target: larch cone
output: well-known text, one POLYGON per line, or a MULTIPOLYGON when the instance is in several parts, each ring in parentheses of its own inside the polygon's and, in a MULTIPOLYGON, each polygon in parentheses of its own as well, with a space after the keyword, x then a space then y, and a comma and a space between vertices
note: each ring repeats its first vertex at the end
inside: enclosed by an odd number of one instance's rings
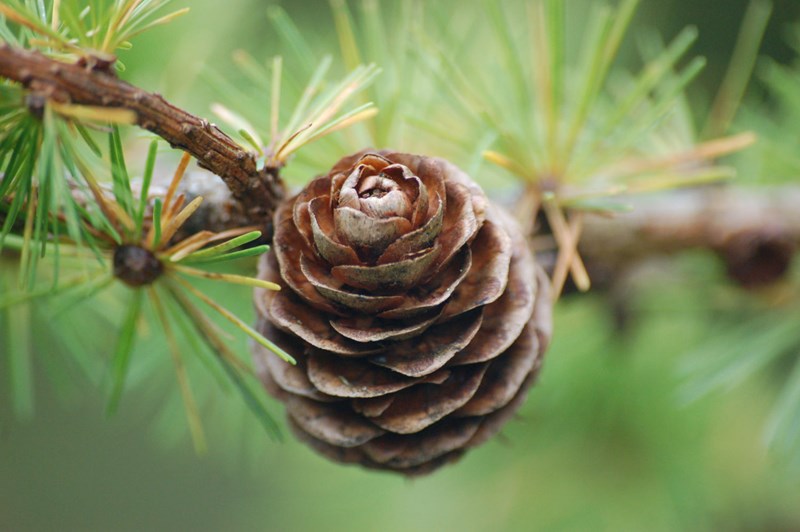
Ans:
POLYGON ((332 460, 411 475, 424 474, 452 461, 497 433, 522 402, 536 376, 551 335, 551 306, 546 275, 536 264, 523 235, 513 219, 488 201, 483 191, 462 171, 443 159, 388 151, 358 153, 340 160, 327 175, 315 179, 297 195, 283 202, 276 211, 273 248, 259 263, 259 277, 280 284, 282 291, 256 290, 255 298, 260 331, 299 360, 293 367, 259 346, 254 353, 258 373, 268 391, 285 404, 290 425, 299 438, 332 460))

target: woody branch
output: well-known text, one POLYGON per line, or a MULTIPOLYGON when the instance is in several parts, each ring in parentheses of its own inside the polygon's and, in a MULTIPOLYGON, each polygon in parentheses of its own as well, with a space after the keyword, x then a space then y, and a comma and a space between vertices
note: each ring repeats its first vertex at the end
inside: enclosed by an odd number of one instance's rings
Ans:
POLYGON ((101 62, 90 64, 83 60, 76 63, 66 63, 43 55, 37 52, 20 49, 0 42, 0 76, 19 82, 33 93, 57 102, 128 110, 134 112, 137 125, 160 136, 174 147, 182 149, 196 158, 200 166, 209 170, 221 178, 242 210, 247 223, 263 225, 270 233, 272 213, 284 194, 283 184, 278 175, 278 168, 259 168, 254 154, 243 149, 214 125, 173 105, 157 94, 148 92, 119 79, 109 64, 101 62))

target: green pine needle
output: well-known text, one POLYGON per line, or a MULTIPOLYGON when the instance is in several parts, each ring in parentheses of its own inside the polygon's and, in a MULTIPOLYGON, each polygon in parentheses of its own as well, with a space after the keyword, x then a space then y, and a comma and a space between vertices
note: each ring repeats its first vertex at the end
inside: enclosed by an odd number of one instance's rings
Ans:
POLYGON ((161 198, 156 198, 154 202, 152 225, 154 229, 153 248, 157 248, 161 240, 162 224, 162 214, 163 202, 161 198))
POLYGON ((130 217, 135 219, 137 214, 134 210, 133 205, 133 198, 130 180, 124 158, 118 125, 114 125, 109 135, 109 151, 113 191, 116 201, 130 217))
POLYGON ((236 103, 236 109, 231 105, 217 103, 212 106, 212 111, 239 134, 245 144, 266 155, 266 166, 282 167, 292 155, 302 148, 334 132, 373 117, 376 112, 372 103, 366 103, 344 111, 346 105, 373 82, 379 71, 375 65, 357 66, 344 78, 329 88, 325 88, 325 78, 332 63, 331 57, 324 57, 313 72, 307 84, 297 100, 290 117, 287 122, 281 123, 281 107, 286 107, 287 96, 282 93, 283 70, 281 57, 275 57, 269 67, 260 64, 245 52, 239 51, 234 54, 234 62, 253 86, 252 90, 257 96, 251 97, 247 91, 235 86, 222 76, 213 72, 207 72, 206 76, 226 99, 236 103), (269 111, 260 123, 254 124, 244 116, 252 117, 254 112, 245 110, 260 107, 265 99, 269 102, 269 111), (263 139, 269 139, 268 145, 263 139))
POLYGON ((227 261, 240 259, 250 257, 259 256, 269 251, 269 245, 260 245, 251 248, 209 257, 192 257, 190 256, 180 261, 181 263, 196 264, 210 264, 227 261))
POLYGON ((158 148, 158 140, 154 139, 149 145, 142 182, 138 207, 135 218, 136 225, 135 234, 141 234, 143 227, 144 220, 148 204, 149 192, 152 180, 158 148))
POLYGON ((52 9, 43 9, 44 3, 27 2, 23 0, 5 0, 0 6, 0 14, 15 25, 9 28, 5 21, 0 21, 0 34, 7 40, 16 44, 36 44, 45 52, 69 53, 75 56, 91 55, 109 59, 120 49, 131 49, 131 39, 153 28, 166 24, 188 12, 188 7, 164 14, 163 8, 169 4, 171 0, 116 0, 112 2, 79 2, 66 0, 54 3, 52 9))
POLYGON ((112 368, 112 389, 107 407, 107 413, 112 414, 116 412, 123 392, 129 365, 135 342, 137 325, 141 312, 141 306, 144 292, 140 289, 133 289, 131 294, 127 312, 121 326, 115 350, 111 360, 112 368))
POLYGON ((247 244, 261 238, 262 233, 259 231, 252 231, 231 239, 221 244, 208 248, 197 251, 185 257, 181 260, 188 260, 206 259, 216 257, 236 248, 247 244))
POLYGON ((179 286, 171 283, 167 285, 170 292, 192 322, 195 334, 203 338, 206 344, 216 356, 217 360, 237 389, 248 407, 265 429, 274 439, 281 440, 281 433, 279 427, 267 410, 263 398, 264 394, 263 389, 259 386, 256 392, 248 381, 246 372, 241 368, 241 364, 233 353, 228 347, 225 341, 220 338, 213 323, 182 292, 179 286))
POLYGON ((186 281, 177 276, 173 278, 191 293, 198 298, 258 343, 271 351, 285 361, 293 365, 297 363, 296 360, 282 349, 266 338, 240 319, 186 281))
POLYGON ((207 450, 207 445, 198 408, 190 385, 189 378, 178 341, 173 332, 168 314, 155 287, 150 285, 147 290, 150 302, 155 310, 156 315, 165 333, 168 348, 171 355, 179 387, 196 452, 203 455, 207 450))
POLYGON ((4 342, 9 356, 8 361, 8 376, 14 414, 21 419, 29 419, 33 416, 34 410, 33 363, 32 358, 33 354, 31 332, 35 328, 30 304, 24 303, 17 306, 10 312, 6 313, 8 335, 4 342))

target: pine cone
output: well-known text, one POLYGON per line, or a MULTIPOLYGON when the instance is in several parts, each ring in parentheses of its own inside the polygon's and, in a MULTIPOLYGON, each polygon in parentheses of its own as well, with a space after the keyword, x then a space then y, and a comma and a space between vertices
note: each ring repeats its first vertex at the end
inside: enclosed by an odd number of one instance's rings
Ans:
POLYGON ((291 427, 300 439, 334 460, 413 475, 425 473, 454 460, 495 434, 522 402, 537 373, 550 336, 550 305, 545 274, 536 265, 521 232, 510 217, 488 202, 481 189, 456 167, 441 159, 386 151, 377 153, 363 152, 340 160, 328 175, 315 179, 300 194, 284 202, 276 212, 273 251, 260 262, 260 277, 283 285, 280 292, 258 290, 255 298, 261 332, 299 359, 292 367, 261 348, 255 354, 258 371, 269 391, 285 403, 291 427))

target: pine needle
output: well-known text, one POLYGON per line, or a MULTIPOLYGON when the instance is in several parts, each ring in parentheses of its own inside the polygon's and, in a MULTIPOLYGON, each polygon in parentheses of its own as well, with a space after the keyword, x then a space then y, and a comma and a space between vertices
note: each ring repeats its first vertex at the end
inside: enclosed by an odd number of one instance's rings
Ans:
POLYGON ((171 181, 166 194, 163 200, 163 212, 165 213, 169 212, 172 200, 191 160, 191 155, 185 152, 184 152, 171 181))
POLYGON ((188 237, 169 248, 163 251, 163 255, 169 257, 170 261, 177 262, 191 253, 205 246, 216 235, 213 231, 203 230, 188 237))
POLYGON ((352 70, 362 63, 354 32, 350 13, 344 0, 329 0, 334 14, 334 20, 338 37, 340 42, 340 46, 346 67, 352 70))
POLYGON ((184 405, 195 449, 198 454, 205 454, 207 450, 207 445, 199 413, 182 357, 180 348, 169 321, 168 315, 162 304, 156 288, 151 286, 148 290, 148 294, 165 333, 184 405))
POLYGON ((88 120, 92 121, 131 125, 136 123, 137 117, 136 112, 124 109, 89 106, 73 104, 62 104, 55 102, 51 102, 50 104, 54 111, 64 117, 81 120, 88 120))
POLYGON ((290 364, 296 364, 296 360, 290 355, 272 342, 267 339, 229 311, 221 306, 189 283, 175 275, 174 279, 185 288, 217 312, 258 343, 271 351, 290 364))
POLYGON ((140 194, 139 203, 139 207, 136 213, 136 223, 135 234, 138 235, 142 233, 144 219, 148 204, 149 192, 156 160, 158 145, 158 141, 154 139, 149 145, 140 194))
POLYGON ((280 111, 281 79, 282 71, 282 56, 275 56, 273 59, 272 69, 271 88, 270 126, 270 138, 275 140, 278 136, 279 129, 280 111))
POLYGON ((236 228, 217 233, 209 231, 201 231, 185 239, 164 251, 163 254, 170 257, 171 262, 178 262, 184 259, 188 255, 197 251, 212 242, 231 239, 247 233, 259 230, 254 226, 245 226, 247 227, 236 228))
POLYGON ((157 245, 167 245, 178 230, 185 222, 200 206, 203 200, 203 197, 196 197, 179 213, 168 221, 167 225, 163 228, 157 245))
POLYGON ((265 429, 274 439, 281 440, 281 434, 277 424, 269 413, 263 401, 263 390, 259 385, 256 393, 245 379, 252 375, 252 371, 239 360, 224 341, 220 338, 215 324, 206 316, 187 298, 183 295, 178 287, 168 283, 168 288, 175 299, 190 318, 194 326, 195 332, 204 339, 205 343, 210 346, 228 376, 237 388, 251 412, 255 415, 265 429))
POLYGON ((262 234, 259 230, 255 230, 235 237, 223 243, 213 247, 196 252, 191 255, 192 258, 204 258, 219 255, 236 248, 254 241, 260 238, 262 234))
POLYGON ((497 152, 491 150, 487 150, 482 153, 484 159, 507 170, 513 174, 531 181, 535 178, 529 174, 529 170, 516 161, 497 152))
POLYGON ((236 129, 239 133, 246 140, 260 153, 262 153, 262 148, 265 144, 253 125, 247 119, 223 105, 219 103, 215 103, 211 105, 211 111, 224 122, 236 129))
POLYGON ((253 247, 219 255, 202 258, 188 258, 183 262, 194 264, 208 264, 234 260, 261 255, 269 251, 269 246, 265 245, 261 245, 253 247))
POLYGON ((552 197, 545 197, 542 203, 542 207, 545 213, 559 247, 559 254, 555 270, 552 279, 553 299, 557 300, 565 283, 567 270, 571 273, 577 287, 582 291, 588 290, 591 285, 588 274, 577 249, 578 245, 582 221, 580 217, 574 218, 574 223, 568 223, 562 211, 555 203, 552 197))
POLYGON ((601 173, 619 178, 624 176, 641 174, 658 170, 664 170, 694 163, 698 164, 704 161, 712 160, 744 149, 754 144, 757 139, 754 133, 746 132, 737 135, 713 140, 698 144, 684 151, 663 156, 645 157, 630 159, 624 159, 612 168, 601 173))
POLYGON ((7 330, 11 333, 7 339, 8 355, 8 376, 14 414, 22 419, 29 419, 33 416, 34 410, 33 367, 31 337, 30 333, 34 327, 32 320, 31 308, 29 304, 21 304, 11 312, 7 313, 7 330))
POLYGON ((161 198, 155 198, 154 203, 152 223, 145 240, 146 246, 150 249, 158 249, 161 243, 162 235, 162 202, 161 198))
POLYGON ((226 274, 215 272, 211 272, 188 267, 183 265, 173 264, 169 268, 184 274, 202 278, 253 287, 264 288, 270 290, 280 290, 280 286, 274 283, 256 278, 232 274, 226 274))
POLYGON ((726 134, 737 112, 756 63, 759 48, 772 12, 772 4, 765 0, 751 0, 744 15, 733 53, 724 78, 715 98, 710 111, 702 134, 702 138, 711 138, 726 134))
POLYGON ((112 390, 107 409, 108 415, 116 412, 122 394, 135 341, 137 323, 140 315, 143 292, 140 288, 131 291, 130 301, 128 305, 128 310, 121 326, 116 348, 111 360, 113 381, 112 390))

